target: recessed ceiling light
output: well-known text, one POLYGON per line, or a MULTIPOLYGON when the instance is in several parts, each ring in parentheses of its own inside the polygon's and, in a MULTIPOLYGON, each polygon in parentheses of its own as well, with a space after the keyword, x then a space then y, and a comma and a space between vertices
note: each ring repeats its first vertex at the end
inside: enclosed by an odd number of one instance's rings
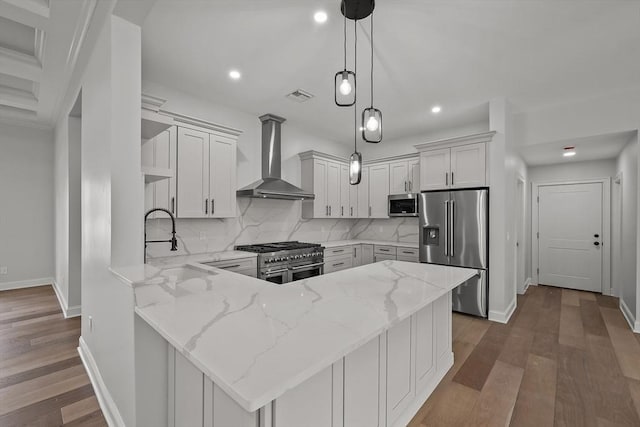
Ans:
POLYGON ((326 12, 322 11, 318 11, 314 14, 314 18, 315 22, 321 24, 326 22, 328 18, 328 16, 326 12))
POLYGON ((241 77, 241 73, 237 70, 233 70, 229 71, 229 77, 234 80, 239 80, 241 77))
POLYGON ((575 146, 566 146, 568 147, 564 147, 563 156, 566 157, 571 157, 575 155, 576 153, 575 146))
POLYGON ((442 109, 441 106, 440 106, 437 105, 432 107, 431 111, 433 114, 437 114, 441 112, 442 109))

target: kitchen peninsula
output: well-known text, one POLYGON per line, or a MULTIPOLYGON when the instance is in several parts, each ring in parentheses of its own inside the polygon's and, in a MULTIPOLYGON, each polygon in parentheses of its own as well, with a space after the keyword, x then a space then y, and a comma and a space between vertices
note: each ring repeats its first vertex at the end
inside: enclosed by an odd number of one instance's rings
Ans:
POLYGON ((141 383, 152 376, 157 387, 149 390, 145 407, 149 414, 140 413, 138 417, 168 426, 251 427, 308 427, 403 426, 410 420, 453 364, 451 344, 451 290, 478 272, 470 269, 396 261, 385 261, 278 286, 258 279, 198 264, 162 269, 148 265, 117 269, 114 273, 134 288, 137 330, 158 335, 145 340, 157 344, 145 348, 166 364, 166 368, 153 371, 148 367, 139 372, 141 383))

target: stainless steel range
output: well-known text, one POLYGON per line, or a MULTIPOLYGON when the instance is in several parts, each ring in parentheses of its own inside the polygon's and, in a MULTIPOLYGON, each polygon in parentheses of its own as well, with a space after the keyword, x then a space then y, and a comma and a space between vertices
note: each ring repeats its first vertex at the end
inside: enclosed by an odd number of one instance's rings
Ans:
POLYGON ((282 242, 248 245, 240 245, 235 247, 236 250, 258 253, 258 277, 267 281, 278 284, 282 284, 323 274, 324 258, 324 247, 319 244, 307 243, 295 241, 290 241, 286 242, 282 242))

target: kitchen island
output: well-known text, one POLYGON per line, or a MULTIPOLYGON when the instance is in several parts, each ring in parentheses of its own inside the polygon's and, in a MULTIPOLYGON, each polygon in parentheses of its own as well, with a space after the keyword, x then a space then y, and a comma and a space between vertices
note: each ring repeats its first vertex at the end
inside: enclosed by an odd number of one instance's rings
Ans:
POLYGON ((451 290, 478 272, 468 269, 394 261, 386 261, 278 286, 264 281, 197 264, 163 270, 147 265, 113 271, 134 288, 136 314, 160 336, 165 344, 167 370, 155 374, 167 381, 155 379, 157 384, 166 384, 166 391, 156 392, 157 403, 149 396, 148 410, 162 411, 153 418, 171 426, 253 427, 402 426, 409 421, 453 364, 451 345, 451 290))

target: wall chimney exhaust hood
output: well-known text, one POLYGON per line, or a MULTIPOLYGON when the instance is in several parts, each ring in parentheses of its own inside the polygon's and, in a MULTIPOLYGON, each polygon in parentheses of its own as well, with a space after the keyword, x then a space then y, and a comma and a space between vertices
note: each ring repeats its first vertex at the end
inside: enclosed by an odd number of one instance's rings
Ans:
POLYGON ((265 198, 272 199, 297 200, 311 200, 315 199, 315 195, 289 183, 281 179, 281 124, 287 119, 271 114, 267 114, 260 117, 262 124, 262 179, 255 182, 237 191, 237 197, 265 198))

